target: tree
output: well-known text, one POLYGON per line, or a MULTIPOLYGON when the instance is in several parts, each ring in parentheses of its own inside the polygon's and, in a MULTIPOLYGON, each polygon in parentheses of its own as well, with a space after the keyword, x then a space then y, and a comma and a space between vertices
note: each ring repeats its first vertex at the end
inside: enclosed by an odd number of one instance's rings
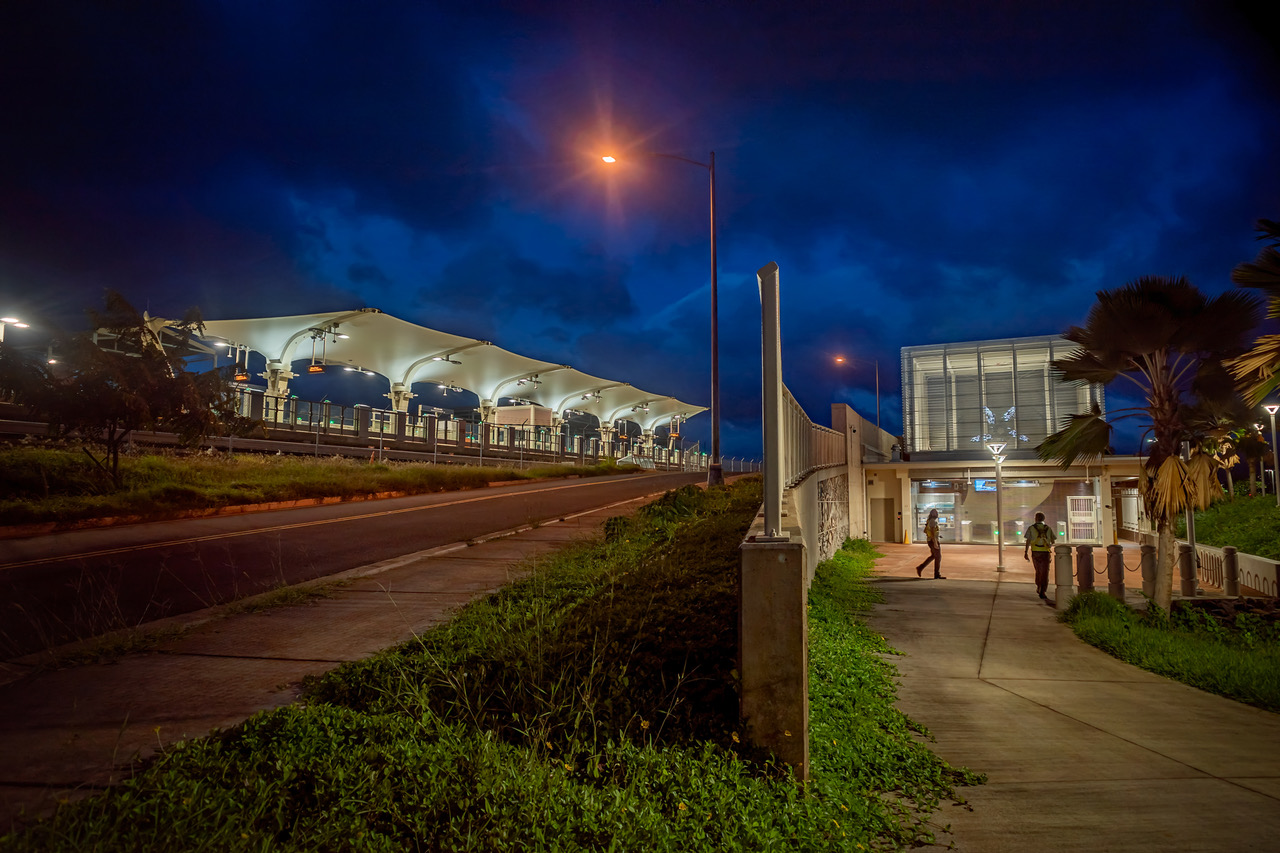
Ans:
MULTIPOLYGON (((1186 279, 1148 276, 1109 291, 1100 291, 1083 327, 1071 327, 1063 336, 1080 346, 1074 354, 1052 362, 1062 380, 1108 384, 1119 381, 1132 382, 1139 390, 1146 405, 1110 412, 1112 421, 1135 416, 1147 419, 1146 453, 1140 477, 1140 490, 1148 518, 1154 522, 1158 537, 1158 549, 1155 603, 1168 610, 1172 596, 1174 538, 1172 520, 1189 507, 1205 507, 1218 493, 1213 455, 1204 451, 1190 426, 1197 403, 1234 393, 1228 382, 1224 390, 1208 379, 1226 357, 1241 353, 1262 309, 1259 298, 1237 290, 1210 299, 1186 279), (1190 451, 1184 459, 1181 453, 1184 440, 1190 451)), ((1098 459, 1108 450, 1112 427, 1096 404, 1090 412, 1072 416, 1065 427, 1047 438, 1037 449, 1041 459, 1059 462, 1065 469, 1078 459, 1098 459)))
MULTIPOLYGON (((1280 222, 1260 218, 1255 225, 1259 241, 1269 241, 1253 262, 1243 262, 1233 269, 1231 279, 1237 285, 1262 290, 1267 300, 1267 319, 1280 319, 1280 222)), ((1228 367, 1235 378, 1249 405, 1256 406, 1280 384, 1280 335, 1262 335, 1248 352, 1227 362, 1228 367)))
POLYGON ((184 355, 190 354, 191 337, 201 329, 199 314, 191 310, 180 323, 172 324, 139 314, 119 293, 107 291, 104 310, 88 312, 95 333, 79 334, 63 344, 58 369, 47 372, 38 387, 27 386, 25 400, 45 415, 54 431, 78 433, 85 441, 106 446, 102 460, 85 449, 86 453, 109 478, 116 489, 120 488, 119 457, 121 447, 135 429, 149 429, 175 432, 184 443, 194 443, 217 429, 226 385, 216 372, 197 375, 186 372, 184 355), (94 339, 101 334, 113 344, 110 350, 99 345, 94 339), (163 336, 171 329, 168 347, 163 336))

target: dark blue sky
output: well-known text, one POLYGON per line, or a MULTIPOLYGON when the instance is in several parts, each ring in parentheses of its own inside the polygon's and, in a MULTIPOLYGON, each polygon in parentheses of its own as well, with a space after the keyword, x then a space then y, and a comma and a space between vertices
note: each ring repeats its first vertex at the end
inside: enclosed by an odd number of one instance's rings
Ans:
MULTIPOLYGON (((717 155, 724 455, 759 455, 759 307, 753 272, 771 260, 782 267, 785 378, 798 399, 822 422, 833 399, 875 415, 873 361, 880 362, 883 425, 900 430, 898 351, 903 345, 1058 332, 1083 320, 1096 292, 1146 274, 1186 275, 1208 293, 1228 288, 1231 267, 1256 255, 1253 221, 1280 216, 1280 80, 1275 11, 1253 18, 1227 3, 1145 2, 554 3, 290 2, 5 2, 0 18, 0 310, 74 327, 109 286, 158 316, 198 306, 209 319, 365 307, 700 403, 709 401, 706 171, 674 161, 633 159, 609 171, 599 154, 717 155)), ((704 414, 686 432, 707 436, 704 414)))

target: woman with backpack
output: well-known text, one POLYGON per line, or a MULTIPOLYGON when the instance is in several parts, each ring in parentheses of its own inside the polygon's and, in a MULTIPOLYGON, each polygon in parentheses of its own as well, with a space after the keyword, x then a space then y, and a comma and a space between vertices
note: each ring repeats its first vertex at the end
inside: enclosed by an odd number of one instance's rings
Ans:
POLYGON ((1036 512, 1035 523, 1025 531, 1024 560, 1030 559, 1033 565, 1038 596, 1042 599, 1047 600, 1046 592, 1048 584, 1050 556, 1055 538, 1054 531, 1044 522, 1045 516, 1043 512, 1036 512))

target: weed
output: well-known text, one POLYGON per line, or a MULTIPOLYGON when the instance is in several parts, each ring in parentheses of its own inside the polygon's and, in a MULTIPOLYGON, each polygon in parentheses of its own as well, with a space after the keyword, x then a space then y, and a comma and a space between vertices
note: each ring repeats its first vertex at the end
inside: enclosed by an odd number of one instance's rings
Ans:
POLYGON ((615 850, 701 851, 897 849, 929 840, 923 817, 890 798, 896 791, 924 809, 966 777, 946 767, 911 738, 919 728, 892 710, 892 670, 877 660, 878 642, 852 614, 870 595, 851 568, 824 569, 814 590, 814 717, 837 747, 815 747, 815 778, 808 787, 797 785, 784 768, 741 744, 734 674, 737 639, 737 548, 760 503, 759 481, 671 497, 660 511, 638 514, 609 541, 580 544, 539 564, 531 575, 465 608, 454 620, 396 648, 308 681, 306 703, 260 714, 220 735, 170 746, 148 768, 105 795, 64 806, 50 819, 0 841, 5 850, 615 850))

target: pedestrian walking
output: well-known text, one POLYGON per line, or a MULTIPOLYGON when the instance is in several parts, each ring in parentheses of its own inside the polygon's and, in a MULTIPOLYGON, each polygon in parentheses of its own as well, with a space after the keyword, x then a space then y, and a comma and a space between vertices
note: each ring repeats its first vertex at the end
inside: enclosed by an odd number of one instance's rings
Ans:
POLYGON ((932 561, 934 565, 934 579, 946 579, 940 574, 941 559, 940 534, 937 508, 930 510, 925 526, 925 532, 930 555, 923 563, 916 567, 917 575, 921 576, 924 568, 932 561))
POLYGON ((1056 538, 1054 531, 1044 522, 1045 516, 1043 512, 1036 512, 1034 524, 1024 533, 1024 560, 1030 559, 1033 565, 1037 592, 1039 598, 1047 600, 1046 592, 1048 584, 1051 551, 1056 538))

